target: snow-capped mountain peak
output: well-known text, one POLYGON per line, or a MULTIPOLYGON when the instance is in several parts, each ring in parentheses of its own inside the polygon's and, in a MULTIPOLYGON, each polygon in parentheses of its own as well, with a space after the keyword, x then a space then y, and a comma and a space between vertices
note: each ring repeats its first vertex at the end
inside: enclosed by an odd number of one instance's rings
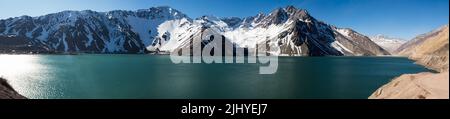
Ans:
POLYGON ((389 36, 384 35, 380 34, 377 34, 377 35, 370 37, 373 38, 375 39, 373 40, 396 40, 399 41, 397 40, 404 41, 404 39, 391 37, 389 36))
POLYGON ((370 37, 371 40, 376 43, 382 47, 386 50, 392 53, 395 50, 402 45, 402 44, 406 42, 406 40, 399 38, 394 38, 380 34, 370 37))
MULTIPOLYGON (((350 29, 341 29, 316 20, 304 9, 299 9, 292 6, 276 9, 267 15, 261 13, 254 16, 241 18, 233 17, 220 18, 212 15, 192 19, 178 10, 165 6, 160 7, 152 7, 148 9, 142 9, 134 11, 117 10, 106 12, 97 12, 88 10, 82 11, 67 11, 36 17, 18 17, 4 20, 0 20, 0 38, 12 36, 18 39, 24 39, 37 50, 45 52, 82 52, 105 53, 144 53, 145 51, 156 52, 163 51, 170 52, 183 47, 188 47, 191 41, 200 38, 197 42, 208 43, 208 40, 204 41, 206 36, 211 34, 222 35, 222 39, 236 47, 241 47, 248 48, 249 52, 266 52, 275 55, 306 55, 311 56, 334 55, 384 55, 388 54, 381 48, 364 36, 350 29), (279 48, 272 49, 265 51, 259 50, 258 45, 266 45, 279 48)), ((17 49, 28 49, 21 47, 24 45, 16 45, 17 49)))

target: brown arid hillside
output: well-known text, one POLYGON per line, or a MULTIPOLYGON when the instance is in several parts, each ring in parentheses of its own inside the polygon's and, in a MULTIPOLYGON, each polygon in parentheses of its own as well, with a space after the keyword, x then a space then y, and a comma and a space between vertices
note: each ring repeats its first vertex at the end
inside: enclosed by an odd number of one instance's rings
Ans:
POLYGON ((400 55, 407 56, 411 55, 415 48, 431 37, 435 36, 440 33, 440 29, 445 28, 445 26, 438 29, 434 30, 430 32, 419 35, 405 43, 398 47, 394 52, 395 54, 400 55))
POLYGON ((415 48, 413 53, 409 56, 412 59, 417 60, 417 63, 428 67, 434 70, 442 72, 449 69, 449 29, 448 25, 444 26, 437 35, 433 37, 431 37, 415 48))
POLYGON ((25 97, 17 93, 12 87, 13 86, 10 86, 6 80, 2 78, 0 78, 0 99, 26 99, 25 97))
POLYGON ((407 56, 411 59, 415 60, 417 64, 419 64, 436 71, 440 73, 423 72, 416 74, 405 74, 401 76, 396 78, 389 83, 383 86, 373 93, 368 99, 449 99, 449 38, 449 25, 446 25, 429 33, 421 35, 410 41, 401 46, 397 51, 397 54, 407 56))
POLYGON ((425 66, 431 69, 441 72, 448 70, 449 62, 449 26, 445 24, 445 26, 426 34, 417 37, 411 41, 408 42, 403 45, 397 50, 399 55, 409 56, 409 58, 417 61, 417 63, 425 66))

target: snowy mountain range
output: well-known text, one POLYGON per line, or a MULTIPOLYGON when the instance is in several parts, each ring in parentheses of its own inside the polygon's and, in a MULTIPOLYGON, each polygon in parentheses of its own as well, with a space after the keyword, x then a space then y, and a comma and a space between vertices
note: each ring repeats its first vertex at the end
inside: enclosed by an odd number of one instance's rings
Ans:
POLYGON ((403 44, 408 41, 403 39, 398 38, 394 38, 387 36, 379 34, 379 35, 374 36, 370 37, 371 40, 383 48, 391 53, 391 54, 398 48, 403 44))
POLYGON ((328 55, 337 56, 345 55, 349 56, 358 55, 388 55, 390 54, 367 37, 351 29, 345 28, 339 28, 316 19, 309 14, 306 10, 288 6, 284 8, 279 8, 266 15, 261 13, 254 16, 242 18, 235 17, 221 18, 213 16, 203 16, 199 18, 192 19, 178 10, 165 6, 133 11, 118 10, 106 12, 97 12, 88 10, 82 11, 67 11, 35 17, 24 16, 0 20, 0 53, 45 53, 49 52, 64 53, 135 53, 158 52, 162 51, 172 52, 184 47, 189 47, 194 42, 200 42, 208 45, 209 36, 213 34, 219 34, 225 42, 232 43, 234 47, 246 48, 250 52, 264 52, 276 55, 303 56, 324 56, 328 55), (280 48, 261 51, 257 45, 264 45, 280 48), (200 41, 193 41, 195 39, 200 39, 200 41))

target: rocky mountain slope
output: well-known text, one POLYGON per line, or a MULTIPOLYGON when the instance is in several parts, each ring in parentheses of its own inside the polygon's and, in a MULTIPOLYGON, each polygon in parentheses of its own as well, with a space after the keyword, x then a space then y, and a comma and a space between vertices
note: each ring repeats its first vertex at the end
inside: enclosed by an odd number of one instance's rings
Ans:
POLYGON ((378 35, 370 37, 371 40, 386 50, 392 54, 393 54, 396 49, 400 47, 400 46, 406 42, 407 41, 399 38, 394 38, 382 35, 378 35))
POLYGON ((203 41, 210 40, 208 36, 213 35, 221 36, 228 42, 232 43, 236 47, 247 48, 254 55, 256 51, 269 53, 273 55, 306 56, 319 56, 332 55, 336 56, 345 55, 385 55, 390 54, 374 43, 367 37, 350 29, 346 29, 338 28, 315 19, 304 9, 298 9, 292 6, 284 8, 278 8, 267 15, 261 14, 254 16, 241 19, 239 18, 219 18, 212 16, 204 16, 191 21, 182 22, 187 25, 183 27, 175 27, 171 24, 164 24, 157 29, 167 29, 169 36, 174 36, 167 40, 167 38, 160 38, 162 42, 158 42, 149 47, 150 51, 159 50, 171 52, 175 49, 182 47, 188 47, 190 41, 200 39, 203 41), (263 50, 257 48, 258 44, 260 46, 265 45, 273 49, 263 50), (181 31, 190 31, 188 32, 179 32, 181 31))
POLYGON ((143 53, 147 51, 154 52, 172 52, 183 47, 187 47, 189 42, 195 38, 208 45, 209 35, 223 36, 223 39, 230 43, 235 47, 246 48, 251 52, 258 51, 257 45, 266 45, 275 48, 265 51, 259 51, 277 55, 307 56, 342 55, 388 55, 389 53, 365 36, 353 30, 340 28, 327 24, 312 17, 306 10, 289 6, 276 9, 267 15, 263 14, 242 18, 233 17, 227 18, 220 18, 212 16, 208 16, 192 19, 179 11, 168 7, 155 7, 134 11, 127 11, 119 10, 107 12, 97 12, 88 10, 82 11, 67 11, 36 17, 24 16, 0 20, 0 53, 44 53, 48 52, 63 53, 79 52, 96 53, 143 53))
POLYGON ((25 97, 19 94, 9 85, 5 79, 1 78, 0 79, 0 99, 25 99, 25 97))
MULTIPOLYGON (((152 8, 133 11, 125 11, 119 10, 107 12, 97 12, 88 10, 82 11, 67 11, 35 17, 24 16, 0 20, 0 34, 3 40, 5 37, 29 42, 11 44, 9 49, 18 51, 32 49, 27 47, 37 47, 46 51, 63 52, 81 52, 104 53, 143 53, 145 49, 153 40, 158 33, 156 28, 161 24, 169 20, 182 19, 187 19, 187 16, 177 10, 167 7, 152 7, 152 8), (21 45, 26 45, 23 49, 21 45)), ((30 50, 33 51, 41 51, 39 50, 30 50)), ((6 52, 4 48, 2 52, 6 52)))
POLYGON ((435 99, 433 98, 448 99, 449 97, 449 63, 449 27, 450 26, 446 25, 429 33, 421 35, 410 41, 406 43, 399 48, 399 53, 403 55, 408 55, 412 59, 417 61, 417 63, 439 72, 440 73, 430 73, 406 74, 399 77, 395 79, 389 83, 380 88, 368 98, 377 99, 392 98, 396 99, 400 98, 415 99, 435 99))
POLYGON ((450 26, 446 25, 433 31, 419 36, 401 46, 397 51, 399 55, 409 56, 409 58, 416 60, 420 64, 426 66, 434 70, 442 72, 448 70, 449 62, 449 27, 450 26))

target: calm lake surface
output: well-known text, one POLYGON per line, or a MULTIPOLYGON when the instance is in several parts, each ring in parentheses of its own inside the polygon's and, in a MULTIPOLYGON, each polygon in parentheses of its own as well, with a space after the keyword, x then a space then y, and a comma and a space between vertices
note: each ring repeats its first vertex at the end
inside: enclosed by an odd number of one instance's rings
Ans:
POLYGON ((339 99, 365 99, 378 88, 393 78, 405 73, 413 73, 429 71, 423 67, 415 64, 410 59, 399 57, 279 57, 278 71, 274 74, 268 75, 259 75, 259 66, 266 66, 262 64, 173 64, 168 56, 144 55, 0 55, 0 76, 5 77, 18 92, 29 98, 44 99, 151 99, 230 99, 339 99))

